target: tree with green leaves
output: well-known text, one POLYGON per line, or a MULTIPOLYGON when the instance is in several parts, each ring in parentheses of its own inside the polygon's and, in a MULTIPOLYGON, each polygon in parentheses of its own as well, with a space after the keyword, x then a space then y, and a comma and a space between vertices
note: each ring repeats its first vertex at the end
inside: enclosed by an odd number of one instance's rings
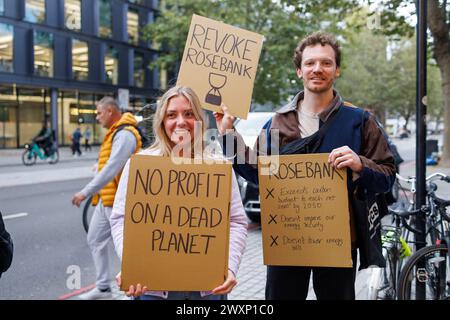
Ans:
MULTIPOLYGON (((450 32, 450 21, 449 17, 450 7, 446 0, 417 0, 420 1, 426 1, 427 7, 427 22, 429 30, 432 57, 435 61, 440 71, 441 78, 442 92, 444 127, 444 138, 443 161, 450 165, 450 32)), ((407 21, 409 16, 413 16, 417 14, 417 9, 413 7, 411 10, 411 0, 384 0, 377 1, 378 5, 377 12, 372 14, 380 14, 381 18, 379 31, 390 36, 402 36, 414 34, 414 27, 407 21), (400 8, 405 14, 399 15, 400 8)), ((369 5, 376 1, 368 0, 369 5)))
POLYGON ((392 107, 388 99, 389 89, 387 83, 390 76, 389 71, 389 62, 387 58, 387 49, 388 43, 386 37, 375 34, 367 28, 347 35, 345 44, 342 48, 343 52, 343 62, 341 75, 336 84, 337 89, 344 98, 353 104, 363 108, 373 109, 382 122, 384 122, 384 114, 392 107))
POLYGON ((144 34, 148 39, 159 45, 163 52, 158 60, 152 65, 161 68, 172 68, 172 76, 169 80, 169 84, 174 84, 183 52, 192 14, 196 14, 249 30, 261 34, 265 37, 254 87, 253 102, 261 104, 271 104, 276 108, 302 86, 296 74, 292 61, 293 53, 297 44, 306 34, 322 29, 338 35, 343 33, 342 22, 349 13, 360 3, 355 0, 334 0, 331 6, 329 0, 298 1, 246 0, 199 0, 195 1, 187 0, 165 0, 161 12, 155 22, 145 27, 144 34))

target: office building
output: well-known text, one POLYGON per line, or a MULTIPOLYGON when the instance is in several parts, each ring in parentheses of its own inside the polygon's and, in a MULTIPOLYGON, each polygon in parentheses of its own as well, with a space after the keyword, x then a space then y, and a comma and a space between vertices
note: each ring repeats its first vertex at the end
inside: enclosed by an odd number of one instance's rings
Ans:
POLYGON ((0 0, 0 148, 17 148, 29 143, 41 128, 46 117, 55 132, 59 145, 71 145, 71 133, 79 125, 83 131, 90 126, 95 143, 101 142, 105 133, 95 121, 95 102, 107 95, 116 96, 125 110, 136 111, 154 100, 159 93, 160 77, 158 70, 152 70, 147 66, 158 57, 158 51, 153 49, 152 43, 143 39, 141 32, 143 26, 154 21, 160 3, 156 0, 0 0))

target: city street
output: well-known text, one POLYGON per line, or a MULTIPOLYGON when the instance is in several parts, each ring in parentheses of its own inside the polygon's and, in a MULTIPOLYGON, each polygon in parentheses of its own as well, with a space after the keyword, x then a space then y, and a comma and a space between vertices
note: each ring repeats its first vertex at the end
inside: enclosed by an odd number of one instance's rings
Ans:
MULTIPOLYGON (((56 299, 71 292, 65 283, 71 273, 67 273, 69 266, 79 266, 81 273, 81 289, 94 283, 94 269, 92 259, 86 241, 86 234, 82 225, 81 215, 82 209, 71 205, 71 196, 90 180, 85 179, 64 182, 45 183, 1 189, 0 196, 1 209, 7 228, 14 240, 14 259, 10 270, 3 275, 0 282, 0 299, 56 299)), ((111 260, 119 271, 118 259, 111 260)))
MULTIPOLYGON (((78 295, 92 288, 95 281, 94 268, 81 218, 82 209, 72 206, 70 197, 87 183, 92 175, 91 170, 96 158, 96 150, 79 158, 73 158, 67 150, 62 149, 62 158, 60 163, 53 165, 42 163, 29 168, 16 163, 21 151, 10 151, 1 153, 0 176, 0 209, 3 215, 7 229, 13 237, 15 248, 13 264, 0 280, 0 299, 77 299, 78 295), (80 282, 75 286, 70 280, 74 270, 79 270, 80 282), (84 179, 79 179, 79 175, 83 175, 84 179)), ((250 224, 246 248, 237 277, 238 284, 229 296, 230 300, 260 300, 264 298, 266 268, 263 264, 261 230, 259 224, 250 224)), ((403 176, 415 175, 415 142, 413 138, 400 140, 393 139, 405 161, 400 170, 403 176)), ((356 288, 357 300, 367 300, 368 277, 372 270, 368 269, 357 273, 356 288)), ((445 198, 449 198, 450 186, 438 181, 439 188, 438 193, 445 198)), ((111 261, 115 271, 119 271, 120 265, 111 247, 111 261)), ((427 167, 429 173, 440 171, 450 175, 450 169, 438 167, 427 167)), ((311 287, 308 299, 316 299, 311 287)), ((115 298, 120 299, 124 298, 123 294, 116 293, 115 298)))

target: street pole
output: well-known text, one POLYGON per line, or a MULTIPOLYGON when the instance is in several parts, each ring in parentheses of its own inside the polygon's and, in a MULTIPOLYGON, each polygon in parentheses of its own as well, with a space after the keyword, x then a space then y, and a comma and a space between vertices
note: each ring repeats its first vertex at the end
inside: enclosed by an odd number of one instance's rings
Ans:
MULTIPOLYGON (((418 209, 426 204, 426 112, 426 98, 427 90, 426 86, 427 72, 427 11, 426 0, 417 0, 416 6, 417 10, 417 66, 416 70, 417 76, 416 107, 416 176, 417 180, 416 205, 418 209)), ((417 250, 425 246, 426 217, 423 211, 417 218, 415 222, 416 228, 423 233, 416 236, 417 246, 417 250)), ((416 283, 416 298, 419 300, 425 300, 425 284, 418 281, 416 283)))
POLYGON ((51 102, 51 127, 55 134, 54 139, 55 146, 57 149, 59 144, 58 123, 58 90, 54 88, 50 88, 51 102))

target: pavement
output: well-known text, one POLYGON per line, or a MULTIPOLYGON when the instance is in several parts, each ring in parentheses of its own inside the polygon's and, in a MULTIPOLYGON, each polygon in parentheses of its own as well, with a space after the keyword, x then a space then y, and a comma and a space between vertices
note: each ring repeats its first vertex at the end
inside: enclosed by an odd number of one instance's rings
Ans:
POLYGON ((6 187, 36 184, 47 182, 65 181, 93 177, 94 173, 93 168, 97 160, 99 148, 94 146, 91 151, 85 152, 80 156, 73 156, 69 147, 63 147, 59 149, 60 159, 58 163, 54 164, 49 164, 44 160, 38 159, 35 165, 31 166, 24 166, 21 160, 23 149, 5 150, 0 150, 0 188, 6 187))
MULTIPOLYGON (((92 151, 85 153, 80 157, 73 157, 69 148, 60 148, 60 160, 55 166, 39 160, 36 165, 29 167, 22 166, 21 157, 23 150, 0 150, 0 193, 2 188, 21 185, 36 184, 47 182, 74 180, 92 177, 94 173, 92 169, 97 159, 98 147, 93 147, 92 151)), ((261 228, 258 224, 249 223, 249 230, 247 244, 237 277, 238 284, 229 296, 229 300, 263 300, 266 280, 266 268, 263 264, 261 228)), ((370 275, 373 269, 368 269, 357 272, 356 281, 356 300, 367 300, 367 294, 370 275)), ((415 174, 415 162, 410 160, 401 165, 400 172, 405 177, 415 174)), ((438 182, 437 195, 450 200, 450 184, 438 182)), ((450 168, 436 166, 427 168, 427 174, 442 172, 450 176, 450 168)), ((91 286, 66 295, 63 299, 77 299, 78 295, 92 288, 91 286)), ((114 299, 127 299, 122 292, 114 289, 114 299)), ((308 296, 309 301, 316 299, 311 284, 308 296)), ((406 145, 412 142, 402 142, 406 145)))

